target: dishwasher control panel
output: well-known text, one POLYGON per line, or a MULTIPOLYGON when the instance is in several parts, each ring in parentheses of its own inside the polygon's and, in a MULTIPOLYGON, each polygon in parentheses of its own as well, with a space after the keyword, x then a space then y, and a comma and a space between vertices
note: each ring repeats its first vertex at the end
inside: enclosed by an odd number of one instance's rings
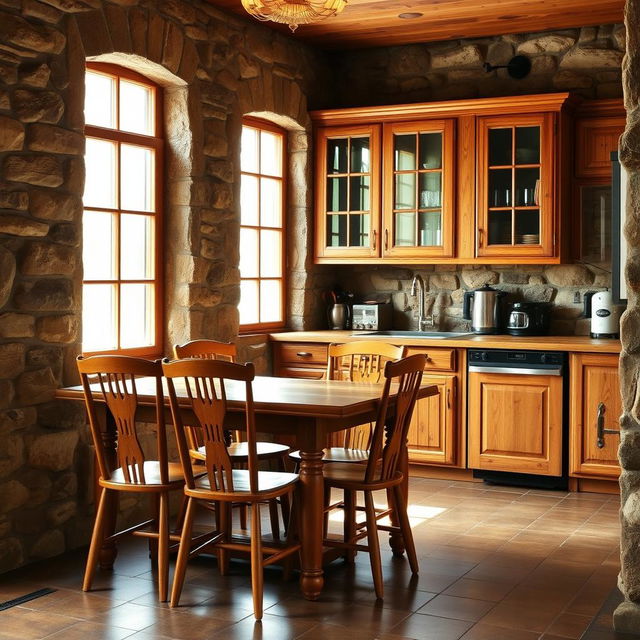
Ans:
POLYGON ((469 350, 468 355, 468 362, 479 365, 485 364, 489 366, 502 366, 509 367, 522 365, 529 367, 539 365, 547 365, 560 366, 564 364, 565 354, 561 352, 531 351, 518 350, 469 350))

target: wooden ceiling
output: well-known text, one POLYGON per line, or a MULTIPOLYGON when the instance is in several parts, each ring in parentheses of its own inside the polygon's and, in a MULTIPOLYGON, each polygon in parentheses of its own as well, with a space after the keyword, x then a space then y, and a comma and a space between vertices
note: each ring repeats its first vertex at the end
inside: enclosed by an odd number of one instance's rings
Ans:
MULTIPOLYGON (((349 0, 346 9, 339 15, 317 24, 299 27, 293 37, 321 48, 337 50, 396 45, 420 42, 429 42, 472 37, 481 37, 512 33, 550 30, 622 22, 623 18, 624 0, 367 0, 349 0), (423 13, 422 17, 415 19, 399 19, 398 14, 411 12, 423 13)), ((219 8, 249 17, 238 0, 208 0, 219 8)), ((289 32, 288 27, 268 22, 264 24, 284 32, 289 32)))

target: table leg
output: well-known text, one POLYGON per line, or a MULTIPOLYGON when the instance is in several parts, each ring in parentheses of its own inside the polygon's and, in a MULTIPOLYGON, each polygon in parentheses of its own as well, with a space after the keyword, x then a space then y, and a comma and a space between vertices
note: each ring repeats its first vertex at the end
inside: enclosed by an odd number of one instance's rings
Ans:
MULTIPOLYGON (((302 594, 306 599, 315 600, 319 597, 324 583, 322 565, 323 552, 324 490, 323 476, 322 447, 314 437, 314 442, 301 442, 300 486, 301 494, 301 559, 302 573, 300 581, 302 594)), ((310 427, 308 435, 316 435, 310 427)))
MULTIPOLYGON (((112 416, 104 405, 99 408, 103 413, 99 416, 102 429, 102 439, 106 460, 111 470, 117 467, 117 456, 116 452, 117 440, 117 429, 112 416)), ((115 490, 108 493, 103 533, 105 539, 115 534, 118 506, 118 495, 115 490)), ((108 570, 112 569, 117 553, 117 547, 115 542, 109 542, 102 545, 99 556, 99 568, 108 570)), ((97 502, 102 489, 96 482, 95 494, 97 502)))
MULTIPOLYGON (((397 504, 394 508, 401 509, 407 509, 408 503, 408 450, 406 444, 401 448, 397 469, 403 473, 403 480, 400 486, 400 489, 403 496, 403 504, 397 504)), ((389 544, 392 550, 394 556, 402 556, 405 550, 404 541, 403 536, 399 533, 391 533, 389 539, 389 544)), ((396 517, 392 502, 394 499, 393 490, 387 490, 387 499, 392 510, 390 518, 392 526, 399 527, 400 524, 398 518, 396 517)))

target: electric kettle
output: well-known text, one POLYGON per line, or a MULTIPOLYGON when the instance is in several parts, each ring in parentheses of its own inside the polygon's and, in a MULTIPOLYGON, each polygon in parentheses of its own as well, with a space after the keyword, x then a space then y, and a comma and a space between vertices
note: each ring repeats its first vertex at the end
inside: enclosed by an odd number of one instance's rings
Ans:
POLYGON ((614 304, 612 294, 608 289, 604 291, 596 292, 591 291, 584 294, 584 317, 591 318, 591 325, 590 334, 592 338, 619 338, 619 326, 621 311, 621 307, 614 304))
POLYGON ((471 329, 474 333, 483 334, 494 334, 499 332, 501 312, 500 311, 500 300, 506 293, 486 285, 484 287, 470 292, 465 292, 463 303, 463 318, 466 320, 471 320, 471 329), (473 306, 470 304, 473 299, 473 306))

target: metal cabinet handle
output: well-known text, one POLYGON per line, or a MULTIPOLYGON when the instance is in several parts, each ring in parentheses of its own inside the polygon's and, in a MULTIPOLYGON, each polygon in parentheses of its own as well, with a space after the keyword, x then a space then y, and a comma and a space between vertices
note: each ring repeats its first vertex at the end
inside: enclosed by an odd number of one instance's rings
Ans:
POLYGON ((385 229, 384 234, 384 247, 385 251, 388 250, 389 246, 389 234, 388 229, 385 229))
POLYGON ((447 409, 451 409, 451 389, 447 389, 446 394, 447 409))
POLYGON ((302 352, 298 352, 295 354, 299 357, 310 357, 313 355, 309 352, 301 351, 302 352))
POLYGON ((377 247, 377 230, 374 229, 372 233, 373 236, 372 241, 372 249, 375 251, 377 247))
POLYGON ((483 245, 483 237, 484 231, 482 228, 478 228, 478 247, 482 247, 483 245))
POLYGON ((610 429, 606 429, 604 425, 604 415, 606 411, 606 407, 604 403, 600 402, 598 406, 597 415, 597 448, 605 448, 605 435, 609 435, 620 434, 620 430, 610 429))

